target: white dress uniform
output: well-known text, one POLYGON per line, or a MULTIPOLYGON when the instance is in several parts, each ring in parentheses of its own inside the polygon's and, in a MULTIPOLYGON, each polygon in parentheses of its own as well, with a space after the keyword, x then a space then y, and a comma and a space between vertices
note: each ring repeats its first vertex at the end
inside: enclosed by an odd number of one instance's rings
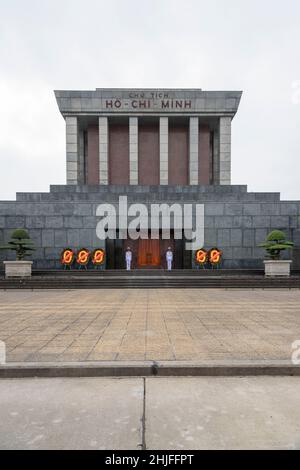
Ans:
POLYGON ((128 272, 131 268, 132 256, 132 252, 131 250, 127 250, 126 253, 125 257, 126 259, 126 268, 128 272))
POLYGON ((172 249, 168 249, 168 250, 166 253, 167 268, 169 272, 170 271, 172 270, 173 252, 170 250, 172 249))

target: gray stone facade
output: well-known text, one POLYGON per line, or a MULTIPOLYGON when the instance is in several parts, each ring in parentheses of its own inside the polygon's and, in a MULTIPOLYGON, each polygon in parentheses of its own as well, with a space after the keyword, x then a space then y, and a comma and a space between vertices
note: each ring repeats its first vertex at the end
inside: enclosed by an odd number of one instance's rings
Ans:
MULTIPOLYGON (((0 245, 8 239, 12 230, 20 227, 28 229, 37 249, 33 256, 34 268, 60 268, 59 260, 62 249, 68 246, 75 249, 105 247, 105 242, 99 240, 96 235, 96 225, 99 219, 95 214, 98 205, 105 202, 118 204, 119 195, 128 195, 128 203, 146 203, 148 207, 152 203, 199 203, 205 205, 205 247, 208 249, 215 246, 223 250, 223 268, 263 268, 264 251, 257 246, 263 241, 269 231, 276 228, 284 230, 288 238, 295 242, 293 269, 299 269, 295 256, 300 248, 300 201, 280 201, 280 193, 259 193, 247 192, 247 186, 226 185, 218 186, 120 186, 88 186, 68 185, 66 186, 51 186, 49 193, 17 193, 16 201, 0 201, 0 245)), ((10 259, 14 256, 6 252, 0 252, 1 260, 10 259)))

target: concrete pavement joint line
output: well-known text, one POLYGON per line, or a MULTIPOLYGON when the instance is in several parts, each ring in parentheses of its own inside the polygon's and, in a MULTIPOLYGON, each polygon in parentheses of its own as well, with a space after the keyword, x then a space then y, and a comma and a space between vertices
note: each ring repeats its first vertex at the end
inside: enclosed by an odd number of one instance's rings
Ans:
POLYGON ((146 379, 144 376, 143 381, 143 406, 142 425, 142 444, 141 449, 143 450, 147 450, 146 441, 146 379))

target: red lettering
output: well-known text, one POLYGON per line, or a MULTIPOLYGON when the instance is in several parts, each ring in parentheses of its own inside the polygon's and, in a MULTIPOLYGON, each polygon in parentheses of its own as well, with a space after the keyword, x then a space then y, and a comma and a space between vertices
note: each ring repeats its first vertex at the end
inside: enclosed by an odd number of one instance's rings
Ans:
POLYGON ((120 108, 122 103, 121 102, 120 100, 114 100, 116 101, 110 100, 106 100, 106 108, 111 108, 115 107, 116 108, 120 108))
POLYGON ((139 108, 146 108, 147 106, 147 102, 145 99, 144 101, 140 100, 139 103, 139 108))

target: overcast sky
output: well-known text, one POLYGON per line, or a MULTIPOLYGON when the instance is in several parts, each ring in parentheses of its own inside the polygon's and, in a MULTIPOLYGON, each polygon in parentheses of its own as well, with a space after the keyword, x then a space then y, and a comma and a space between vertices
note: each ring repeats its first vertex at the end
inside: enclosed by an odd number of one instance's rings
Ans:
POLYGON ((232 179, 233 184, 247 184, 250 191, 281 191, 283 199, 300 199, 300 0, 204 0, 67 0, 0 0, 0 199, 15 199, 15 192, 32 191, 47 191, 50 184, 65 184, 65 127, 53 94, 53 89, 92 89, 104 87, 192 87, 207 90, 244 90, 239 110, 233 122, 232 179))

